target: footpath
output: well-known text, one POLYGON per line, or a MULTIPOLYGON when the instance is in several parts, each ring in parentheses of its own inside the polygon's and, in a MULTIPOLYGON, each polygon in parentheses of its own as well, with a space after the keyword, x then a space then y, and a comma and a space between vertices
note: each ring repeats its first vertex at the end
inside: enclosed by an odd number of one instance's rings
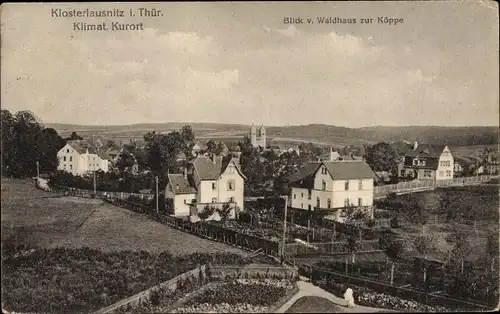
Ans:
POLYGON ((295 295, 276 311, 275 313, 284 313, 298 300, 303 297, 308 296, 313 296, 320 297, 324 298, 333 303, 339 306, 341 308, 332 309, 332 312, 353 313, 373 313, 377 312, 382 313, 388 313, 393 311, 386 309, 382 309, 362 306, 356 305, 352 308, 347 308, 347 302, 342 298, 334 295, 314 285, 307 281, 309 280, 301 276, 301 280, 297 282, 299 290, 295 295))

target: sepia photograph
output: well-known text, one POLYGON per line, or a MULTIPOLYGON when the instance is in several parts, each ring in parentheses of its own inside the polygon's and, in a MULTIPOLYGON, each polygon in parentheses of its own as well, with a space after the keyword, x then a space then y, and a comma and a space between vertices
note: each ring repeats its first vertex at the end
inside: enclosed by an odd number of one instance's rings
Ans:
POLYGON ((499 6, 497 1, 481 0, 451 1, 281 1, 5 3, 0 5, 1 35, 1 313, 315 313, 492 312, 500 310, 500 213, 499 6))

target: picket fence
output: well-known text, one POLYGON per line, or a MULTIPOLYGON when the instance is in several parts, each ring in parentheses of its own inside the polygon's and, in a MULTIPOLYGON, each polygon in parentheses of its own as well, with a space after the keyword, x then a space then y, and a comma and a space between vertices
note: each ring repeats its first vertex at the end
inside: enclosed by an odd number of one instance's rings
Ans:
POLYGON ((489 182, 493 177, 489 175, 481 175, 483 176, 465 177, 455 178, 448 180, 416 180, 408 182, 402 182, 395 184, 379 186, 374 187, 374 198, 384 198, 389 194, 393 192, 400 193, 411 192, 415 192, 436 189, 434 188, 444 187, 459 186, 479 184, 489 182))

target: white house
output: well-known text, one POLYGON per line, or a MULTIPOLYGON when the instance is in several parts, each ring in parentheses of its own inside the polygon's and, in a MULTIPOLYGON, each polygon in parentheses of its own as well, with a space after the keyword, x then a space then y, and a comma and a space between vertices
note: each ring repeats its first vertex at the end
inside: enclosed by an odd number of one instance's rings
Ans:
POLYGON ((57 169, 71 173, 74 175, 82 175, 90 171, 97 171, 101 170, 108 173, 109 165, 109 156, 104 153, 98 153, 95 148, 85 141, 75 140, 73 141, 68 141, 64 147, 60 149, 57 155, 59 162, 57 169))
POLYGON ((441 145, 419 144, 415 141, 414 149, 407 152, 405 156, 404 164, 401 170, 400 176, 405 177, 410 177, 421 180, 446 180, 453 179, 454 175, 454 157, 447 145, 441 145))
POLYGON ((370 208, 373 206, 373 201, 374 181, 375 175, 369 165, 362 161, 319 161, 308 163, 297 173, 290 177, 291 195, 291 207, 295 209, 317 211, 326 211, 334 215, 340 221, 340 214, 343 208, 353 205, 357 207, 370 208))
POLYGON ((195 214, 203 209, 207 205, 212 207, 219 208, 225 204, 229 204, 233 208, 240 211, 244 210, 244 182, 246 178, 243 174, 238 164, 237 159, 229 158, 223 158, 220 156, 198 156, 188 164, 184 174, 180 174, 168 175, 169 179, 169 183, 166 189, 166 198, 171 200, 174 216, 186 216, 195 214))

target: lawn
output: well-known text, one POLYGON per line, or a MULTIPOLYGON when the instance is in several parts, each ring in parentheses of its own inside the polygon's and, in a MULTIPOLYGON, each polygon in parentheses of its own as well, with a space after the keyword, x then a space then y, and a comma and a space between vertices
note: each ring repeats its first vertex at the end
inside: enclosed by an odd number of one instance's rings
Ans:
POLYGON ((155 221, 143 215, 96 200, 71 197, 54 197, 53 194, 38 190, 25 181, 2 179, 2 209, 1 214, 2 242, 29 244, 49 248, 62 247, 87 247, 107 251, 128 250, 167 251, 172 254, 179 255, 198 252, 232 252, 242 254, 241 250, 228 245, 203 239, 180 231, 155 221), (34 195, 36 199, 27 198, 23 199, 23 195, 34 195))
POLYGON ((285 313, 340 313, 344 312, 341 307, 324 298, 320 297, 312 296, 304 296, 297 300, 285 313))

